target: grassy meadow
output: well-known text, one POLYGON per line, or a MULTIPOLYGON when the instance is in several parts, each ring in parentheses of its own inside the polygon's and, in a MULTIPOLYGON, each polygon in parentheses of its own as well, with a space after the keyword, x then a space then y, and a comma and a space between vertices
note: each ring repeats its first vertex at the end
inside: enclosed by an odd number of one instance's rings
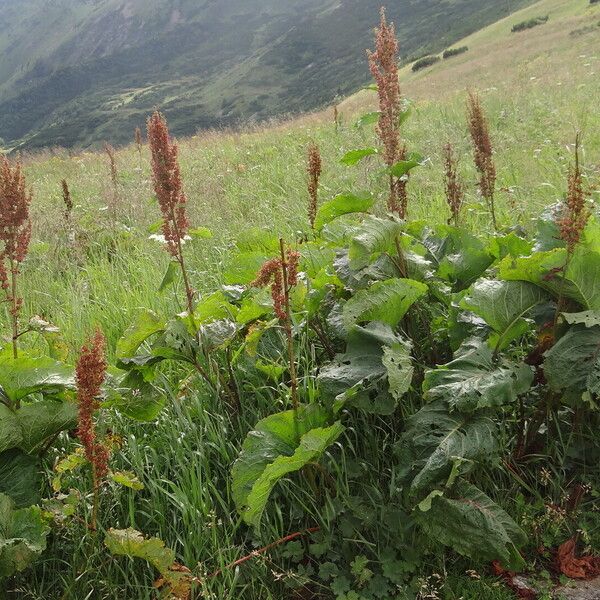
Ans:
MULTIPOLYGON (((590 6, 588 0, 543 0, 455 44, 469 46, 469 51, 413 74, 407 66, 401 73, 402 92, 412 103, 412 114, 402 129, 409 149, 427 156, 426 165, 410 174, 409 218, 440 224, 448 220, 441 151, 451 141, 460 155, 460 170, 467 184, 465 227, 478 234, 492 230, 487 209, 478 194, 465 113, 466 89, 479 90, 489 118, 498 172, 498 220, 503 228, 533 229, 533 220, 549 205, 563 198, 577 131, 581 131, 584 182, 595 200, 600 200, 600 5, 590 6), (513 23, 548 13, 548 23, 520 33, 510 33, 513 23)), ((158 290, 170 260, 159 242, 151 238, 160 215, 153 196, 148 148, 140 154, 133 143, 116 151, 117 187, 112 186, 107 154, 56 149, 24 156, 27 180, 34 192, 32 245, 23 272, 24 317, 39 315, 61 329, 73 363, 82 344, 98 325, 106 334, 110 359, 118 341, 143 306, 165 316, 185 310, 181 287, 158 290), (68 182, 74 204, 71 227, 63 220, 62 178, 68 182)), ((300 505, 324 529, 331 515, 317 512, 318 500, 296 480, 286 484, 285 495, 294 500, 280 509, 275 501, 270 519, 260 535, 242 525, 233 507, 226 479, 244 437, 258 418, 278 408, 277 384, 266 384, 240 400, 245 409, 238 420, 231 420, 212 399, 193 386, 169 386, 170 371, 163 373, 171 402, 154 423, 144 426, 113 414, 110 427, 125 440, 115 462, 138 476, 146 488, 138 493, 116 487, 104 500, 104 521, 112 527, 132 527, 159 537, 177 552, 178 561, 207 574, 288 533, 286 526, 300 505)), ((253 228, 294 241, 307 232, 306 150, 311 141, 319 145, 324 164, 319 197, 324 201, 343 191, 374 190, 379 199, 375 213, 384 214, 386 181, 376 160, 367 159, 357 168, 347 168, 339 160, 347 151, 376 143, 373 126, 355 127, 359 115, 376 109, 376 93, 364 89, 339 104, 340 124, 334 124, 333 109, 237 131, 210 131, 179 140, 182 174, 192 227, 208 227, 213 237, 188 241, 185 250, 193 286, 201 293, 218 289, 230 264, 236 239, 253 228)), ((52 536, 48 549, 35 566, 11 581, 7 597, 20 600, 149 599, 154 597, 152 569, 139 562, 115 559, 75 520, 61 536, 52 536)), ((388 481, 386 462, 391 425, 381 418, 357 416, 348 429, 335 478, 341 498, 358 497, 357 487, 373 501, 365 510, 385 516, 388 481), (378 432, 378 450, 369 447, 375 442, 356 433, 366 427, 378 432)), ((210 579, 196 597, 222 599, 259 599, 310 598, 301 586, 292 593, 286 583, 313 576, 290 570, 284 547, 210 579)), ((428 553, 418 567, 424 581, 418 598, 508 600, 513 594, 484 571, 466 576, 467 561, 428 553)), ((372 539, 354 541, 366 552, 386 535, 384 524, 375 525, 372 539)), ((44 352, 44 341, 34 336, 23 343, 33 352, 44 352)), ((499 498, 509 489, 491 468, 486 477, 499 486, 499 498)), ((523 519, 531 517, 530 506, 507 500, 523 519)), ((68 450, 63 441, 50 458, 68 450)), ((549 493, 560 494, 558 478, 549 493)))

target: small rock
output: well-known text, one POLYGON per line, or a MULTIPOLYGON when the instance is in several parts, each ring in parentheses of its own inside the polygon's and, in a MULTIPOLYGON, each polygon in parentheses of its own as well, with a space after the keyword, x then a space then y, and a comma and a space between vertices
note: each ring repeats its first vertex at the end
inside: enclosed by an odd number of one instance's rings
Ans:
POLYGON ((566 586, 562 586, 556 589, 554 593, 555 600, 600 600, 600 578, 588 581, 574 581, 566 586))

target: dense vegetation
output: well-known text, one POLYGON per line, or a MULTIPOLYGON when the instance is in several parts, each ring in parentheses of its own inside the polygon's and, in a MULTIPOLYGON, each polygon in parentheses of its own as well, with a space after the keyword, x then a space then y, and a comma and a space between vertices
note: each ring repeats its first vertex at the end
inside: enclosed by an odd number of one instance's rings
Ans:
MULTIPOLYGON (((74 2, 70 0, 5 0, 0 3, 0 137, 9 149, 23 143, 24 147, 80 146, 108 139, 114 144, 128 142, 131 129, 143 123, 147 113, 158 105, 168 115, 174 134, 193 134, 196 130, 265 119, 275 115, 310 110, 356 90, 368 80, 364 57, 380 0, 301 0, 237 0, 224 3, 192 0, 102 0, 98 2, 74 2)), ((488 0, 454 0, 446 3, 401 1, 390 3, 390 14, 398 23, 404 56, 441 50, 461 37, 529 3, 530 0, 513 0, 510 4, 488 0)))
POLYGON ((445 50, 442 55, 443 59, 447 59, 464 53, 468 51, 469 48, 466 46, 460 46, 462 47, 453 48, 445 50))
POLYGON ((538 26, 547 23, 549 16, 544 16, 542 17, 537 17, 520 22, 516 24, 511 28, 513 33, 524 31, 538 26))
MULTIPOLYGON (((185 142, 186 156, 179 156, 158 114, 151 121, 149 141, 119 154, 108 146, 103 157, 54 155, 28 163, 27 179, 36 183, 32 200, 15 165, 3 170, 2 200, 20 208, 2 228, 3 259, 18 264, 17 288, 7 279, 6 347, 2 357, 2 577, 27 569, 5 581, 11 598, 154 597, 153 580, 166 595, 226 598, 510 598, 512 594, 487 575, 490 561, 546 573, 551 585, 556 547, 572 539, 582 555, 598 545, 598 307, 595 277, 600 254, 596 209, 598 140, 595 130, 567 149, 551 140, 534 160, 509 143, 523 129, 522 112, 505 117, 500 103, 489 127, 478 95, 470 95, 468 117, 477 169, 467 167, 462 94, 457 119, 402 104, 395 88, 355 127, 342 116, 307 131, 272 131, 268 146, 247 135, 217 139, 211 155, 196 139, 185 142), (40 189, 57 188, 46 212, 36 208, 40 189), (298 159, 310 140, 308 191, 298 159), (146 172, 151 162, 155 198, 150 200, 146 172), (224 203, 220 185, 239 195, 224 203), (513 178, 523 194, 502 189, 513 178), (25 207, 31 211, 33 231, 30 243, 25 207), (438 179, 446 190, 437 198, 433 186, 438 179), (30 246, 26 262, 22 250, 11 239, 30 246)), ((397 76, 394 62, 381 65, 376 53, 370 62, 380 90, 397 76)), ((553 121, 557 105, 546 101, 537 118, 553 121)), ((586 88, 565 91, 571 104, 588 97, 586 88)), ((594 570, 593 558, 564 565, 594 570)), ((547 135, 572 140, 557 128, 547 135)))

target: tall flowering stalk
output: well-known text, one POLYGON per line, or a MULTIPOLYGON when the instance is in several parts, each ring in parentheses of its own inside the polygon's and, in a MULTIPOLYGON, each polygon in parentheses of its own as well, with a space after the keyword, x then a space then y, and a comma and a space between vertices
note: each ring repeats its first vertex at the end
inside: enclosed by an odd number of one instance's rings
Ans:
POLYGON ((458 161, 453 148, 452 144, 448 143, 443 149, 446 200, 450 210, 451 216, 448 222, 453 222, 456 227, 459 223, 459 219, 464 197, 464 186, 460 178, 458 171, 458 161))
POLYGON ((183 189, 178 158, 178 145, 171 140, 166 120, 157 110, 148 120, 148 138, 152 159, 152 172, 154 189, 162 215, 162 231, 165 241, 166 249, 174 260, 179 264, 182 274, 185 287, 188 312, 192 316, 194 307, 194 292, 190 284, 185 264, 183 252, 183 242, 189 228, 189 223, 186 210, 187 198, 183 189))
POLYGON ((493 149, 489 131, 489 125, 479 97, 476 93, 469 91, 467 101, 467 109, 469 129, 473 145, 475 166, 479 174, 479 189, 487 204, 491 214, 494 229, 497 230, 497 223, 495 211, 495 197, 496 169, 493 157, 493 149))
POLYGON ((590 212, 586 205, 579 158, 579 152, 580 138, 578 133, 576 140, 575 149, 575 164, 570 170, 568 180, 568 189, 561 215, 557 222, 559 229, 561 239, 565 242, 569 257, 571 256, 576 246, 579 242, 584 229, 590 216, 590 212))
POLYGON ((142 165, 142 150, 143 144, 142 133, 140 127, 136 127, 134 135, 136 147, 138 153, 139 161, 139 167, 141 171, 142 165))
POLYGON ((319 182, 322 171, 322 162, 319 148, 315 143, 310 143, 308 150, 308 162, 307 166, 308 178, 308 188, 309 200, 308 211, 309 221, 312 229, 314 229, 318 205, 318 198, 319 182))
POLYGON ((78 427, 77 434, 84 447, 86 457, 92 467, 93 489, 93 503, 91 529, 95 531, 97 526, 99 491, 102 481, 108 474, 109 451, 104 443, 97 438, 94 416, 99 407, 98 399, 106 374, 107 365, 105 357, 105 338, 101 331, 97 330, 95 334, 82 348, 76 368, 77 399, 78 405, 78 427))
POLYGON ((71 215, 73 207, 73 203, 69 187, 67 182, 64 178, 61 182, 62 195, 64 206, 64 210, 63 214, 65 223, 68 225, 71 220, 71 215))
POLYGON ((280 256, 266 262, 261 268, 256 279, 251 285, 255 287, 270 287, 274 310, 282 325, 286 336, 291 385, 291 396, 293 409, 296 417, 299 405, 297 374, 293 342, 292 319, 290 296, 291 291, 298 281, 299 253, 285 246, 283 239, 280 239, 280 256))
POLYGON ((580 135, 576 136, 575 151, 575 162, 568 175, 568 188, 561 215, 556 219, 560 238, 565 242, 567 253, 565 264, 562 270, 562 283, 557 304, 555 319, 555 326, 558 321, 558 317, 563 310, 564 299, 563 290, 569 265, 576 247, 580 240, 591 214, 586 204, 579 158, 580 135))
MULTIPOLYGON (((398 74, 398 44, 393 23, 387 24, 385 11, 382 7, 380 25, 375 31, 375 52, 367 51, 370 71, 377 84, 380 114, 376 130, 384 149, 383 156, 386 166, 391 167, 403 158, 407 151, 400 140, 400 123, 402 111, 402 102, 398 74)), ((389 194, 387 205, 390 212, 399 214, 403 219, 406 215, 406 178, 397 178, 390 174, 389 179, 389 194)))
POLYGON ((108 158, 110 175, 112 190, 112 194, 110 198, 110 211, 113 222, 113 226, 116 222, 117 216, 117 207, 119 202, 118 179, 118 172, 116 162, 115 151, 114 147, 107 143, 104 143, 104 149, 108 158))
POLYGON ((14 358, 18 358, 19 317, 23 302, 18 290, 18 276, 20 272, 20 266, 27 256, 31 235, 31 221, 29 211, 32 198, 31 192, 27 190, 22 165, 19 161, 13 168, 6 157, 0 157, 0 240, 3 246, 0 252, 0 286, 4 292, 6 301, 9 305, 9 311, 12 328, 12 345, 14 358))

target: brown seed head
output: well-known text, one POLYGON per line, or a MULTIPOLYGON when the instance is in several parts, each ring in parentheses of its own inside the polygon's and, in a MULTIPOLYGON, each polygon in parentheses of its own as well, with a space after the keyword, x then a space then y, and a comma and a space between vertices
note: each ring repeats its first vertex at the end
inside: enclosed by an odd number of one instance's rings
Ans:
POLYGON ((458 173, 458 161, 451 143, 448 143, 444 148, 443 155, 444 159, 445 181, 446 200, 450 209, 451 215, 451 221, 458 226, 460 211, 463 203, 464 193, 464 186, 458 173))
POLYGON ((32 195, 27 189, 21 163, 17 162, 13 168, 6 157, 0 157, 0 242, 2 242, 2 248, 0 252, 0 287, 4 290, 11 305, 10 312, 16 320, 22 304, 22 299, 16 298, 9 279, 18 275, 19 271, 19 265, 25 260, 30 243, 32 226, 29 212, 32 195))
POLYGON ((472 139, 474 151, 474 161, 480 177, 479 185, 482 196, 489 200, 493 198, 495 189, 496 175, 496 171, 493 156, 493 150, 489 130, 489 125, 479 97, 476 93, 469 91, 467 103, 468 120, 470 133, 472 139))
POLYGON ((322 162, 319 148, 315 143, 310 143, 308 150, 308 164, 307 168, 308 174, 308 187, 309 199, 308 214, 311 227, 314 228, 315 221, 317 212, 319 180, 322 172, 322 162))
POLYGON ((582 179, 582 175, 579 160, 579 137, 577 135, 575 153, 575 164, 570 170, 568 180, 568 190, 562 213, 558 220, 558 224, 561 238, 566 244, 568 252, 572 253, 575 247, 579 242, 588 220, 590 216, 590 212, 586 205, 582 179))
POLYGON ((65 207, 64 212, 64 217, 67 222, 70 220, 71 213, 73 208, 73 204, 70 192, 67 181, 64 178, 61 182, 63 202, 65 207))
POLYGON ((270 286, 273 303, 274 311, 278 317, 283 321, 287 320, 286 303, 286 294, 298 283, 298 271, 300 255, 299 253, 288 248, 286 252, 285 263, 285 270, 287 278, 287 291, 285 290, 284 281, 284 273, 283 264, 281 258, 277 258, 271 259, 264 263, 259 272, 256 279, 251 284, 252 287, 266 287, 270 286))
POLYGON ((114 147, 107 143, 105 143, 104 146, 105 153, 107 154, 109 161, 110 171, 112 184, 116 188, 118 181, 118 176, 116 164, 115 151, 114 147))
POLYGON ((148 121, 148 139, 151 151, 152 159, 153 185, 163 218, 162 230, 169 253, 174 257, 179 257, 181 240, 185 238, 189 225, 186 210, 187 199, 183 189, 178 158, 178 146, 171 141, 166 121, 159 112, 155 112, 148 121))
POLYGON ((97 330, 92 339, 82 347, 76 370, 77 397, 78 407, 78 435, 84 447, 87 459, 94 465, 98 478, 104 477, 108 471, 108 452, 102 443, 97 440, 94 421, 94 414, 99 408, 98 398, 105 378, 107 366, 105 355, 105 339, 101 331, 97 330))

